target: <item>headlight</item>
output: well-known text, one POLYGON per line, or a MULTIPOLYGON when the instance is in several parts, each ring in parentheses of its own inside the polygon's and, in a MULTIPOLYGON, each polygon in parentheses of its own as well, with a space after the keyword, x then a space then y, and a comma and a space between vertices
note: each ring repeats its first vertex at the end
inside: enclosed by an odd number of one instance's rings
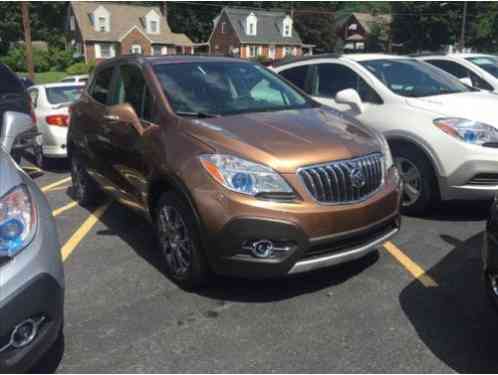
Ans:
POLYGON ((386 172, 393 166, 393 160, 390 148, 388 143, 385 137, 381 134, 379 134, 379 140, 381 144, 382 149, 382 153, 384 157, 385 168, 386 172))
POLYGON ((459 118, 440 118, 434 120, 434 125, 447 134, 466 143, 477 145, 482 145, 488 143, 498 143, 498 130, 492 126, 475 121, 459 118))
POLYGON ((0 256, 12 257, 25 248, 30 243, 34 236, 36 229, 36 210, 26 186, 20 185, 12 190, 0 199, 0 256))
POLYGON ((269 167, 241 159, 234 156, 214 154, 208 154, 200 156, 201 163, 206 170, 215 180, 228 189, 240 193, 254 196, 260 193, 292 193, 293 191, 283 178, 269 167))

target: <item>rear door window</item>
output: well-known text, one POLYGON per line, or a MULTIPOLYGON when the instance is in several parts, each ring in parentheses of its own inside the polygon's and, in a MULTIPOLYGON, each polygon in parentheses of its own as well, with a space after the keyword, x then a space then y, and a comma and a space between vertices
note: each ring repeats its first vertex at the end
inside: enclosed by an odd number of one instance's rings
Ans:
POLYGON ((104 105, 108 104, 110 97, 111 84, 114 70, 113 66, 102 70, 97 73, 91 89, 90 94, 94 99, 104 105))
POLYGON ((308 73, 309 71, 309 66, 305 65, 291 68, 281 71, 279 74, 292 83, 304 91, 309 93, 309 88, 307 84, 308 73))

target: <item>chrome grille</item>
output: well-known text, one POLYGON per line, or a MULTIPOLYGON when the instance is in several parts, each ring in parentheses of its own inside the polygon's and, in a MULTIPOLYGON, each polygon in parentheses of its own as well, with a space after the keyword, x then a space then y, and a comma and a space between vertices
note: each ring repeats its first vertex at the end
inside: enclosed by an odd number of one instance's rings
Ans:
POLYGON ((379 152, 362 157, 353 159, 327 163, 302 168, 298 170, 298 174, 309 192, 315 200, 322 203, 333 204, 342 204, 358 202, 365 199, 379 189, 383 180, 383 156, 379 152))

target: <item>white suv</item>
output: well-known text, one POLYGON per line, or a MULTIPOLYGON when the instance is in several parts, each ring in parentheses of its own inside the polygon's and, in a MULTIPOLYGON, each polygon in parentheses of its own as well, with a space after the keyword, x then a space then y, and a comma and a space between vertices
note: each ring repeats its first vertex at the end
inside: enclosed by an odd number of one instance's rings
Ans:
POLYGON ((456 53, 454 54, 442 54, 420 55, 415 58, 427 62, 453 75, 469 86, 488 91, 492 91, 498 93, 498 57, 484 54, 468 53, 456 53))
POLYGON ((276 64, 272 69, 311 95, 319 102, 356 118, 362 122, 383 132, 389 142, 399 170, 404 179, 403 207, 404 213, 421 214, 436 200, 467 199, 491 199, 498 187, 498 96, 468 87, 454 77, 431 65, 408 57, 373 54, 356 54, 352 55, 329 55, 306 57, 276 64))

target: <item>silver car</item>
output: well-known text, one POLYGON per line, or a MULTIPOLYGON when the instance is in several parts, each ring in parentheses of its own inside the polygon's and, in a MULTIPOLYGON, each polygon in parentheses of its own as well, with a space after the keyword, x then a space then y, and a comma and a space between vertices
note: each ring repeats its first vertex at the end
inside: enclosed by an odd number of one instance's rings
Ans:
POLYGON ((62 340, 64 290, 64 275, 59 242, 55 224, 50 208, 43 194, 32 180, 17 166, 9 155, 0 146, 0 372, 16 372, 29 370, 51 349, 58 339, 62 340))

